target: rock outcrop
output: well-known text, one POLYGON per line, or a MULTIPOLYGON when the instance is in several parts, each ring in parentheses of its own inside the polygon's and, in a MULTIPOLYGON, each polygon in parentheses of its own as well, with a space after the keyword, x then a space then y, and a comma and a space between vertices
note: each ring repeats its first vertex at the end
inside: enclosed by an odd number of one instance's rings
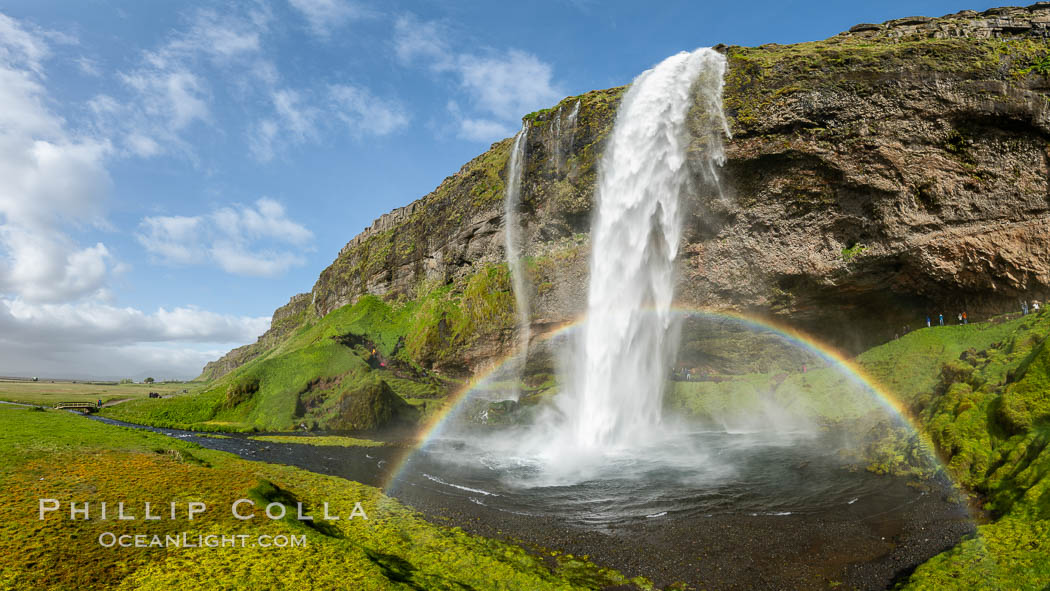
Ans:
MULTIPOLYGON (((691 193, 677 296, 682 305, 742 311, 775 317, 854 351, 890 338, 905 325, 917 326, 927 313, 951 318, 964 309, 973 319, 1017 308, 1021 299, 1046 299, 1050 281, 1050 2, 1026 7, 962 12, 937 19, 914 17, 858 26, 827 40, 803 44, 724 48, 730 61, 723 102, 731 127, 721 195, 691 193)), ((461 287, 468 278, 504 259, 502 201, 510 139, 498 142, 420 200, 383 216, 345 246, 308 295, 295 296, 286 319, 320 317, 367 294, 412 299, 422 284, 461 287)), ((588 234, 597 166, 624 87, 569 97, 555 107, 525 116, 530 123, 522 191, 522 234, 530 276, 533 321, 539 328, 574 318, 584 310, 588 268, 588 234)), ((503 328, 478 339, 472 349, 460 352, 470 370, 500 355, 514 336, 503 328)), ((204 370, 219 375, 281 339, 273 327, 257 344, 236 350, 204 370)))

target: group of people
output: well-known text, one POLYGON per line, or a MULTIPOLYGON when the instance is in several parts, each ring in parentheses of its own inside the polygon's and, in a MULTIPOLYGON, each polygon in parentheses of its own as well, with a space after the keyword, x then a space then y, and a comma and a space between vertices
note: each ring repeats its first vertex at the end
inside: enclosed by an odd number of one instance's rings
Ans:
POLYGON ((675 381, 688 381, 700 378, 703 374, 703 370, 695 368, 690 369, 682 367, 672 367, 671 372, 671 378, 675 381))
MULTIPOLYGON (((1023 300, 1021 303, 1021 311, 1022 315, 1026 315, 1039 312, 1040 308, 1040 302, 1036 300, 1031 301, 1023 300)), ((963 325, 968 324, 968 317, 967 312, 963 311, 957 314, 957 318, 958 324, 963 325)), ((942 313, 937 315, 937 324, 944 327, 945 321, 944 314, 942 313)), ((934 323, 928 314, 926 317, 926 326, 931 327, 934 323)))
MULTIPOLYGON (((958 313, 957 318, 958 324, 963 325, 968 324, 968 316, 967 312, 963 311, 958 313)), ((944 314, 942 313, 937 316, 939 326, 944 326, 945 324, 944 314)), ((931 328, 932 324, 931 318, 928 314, 926 317, 926 326, 931 328)))

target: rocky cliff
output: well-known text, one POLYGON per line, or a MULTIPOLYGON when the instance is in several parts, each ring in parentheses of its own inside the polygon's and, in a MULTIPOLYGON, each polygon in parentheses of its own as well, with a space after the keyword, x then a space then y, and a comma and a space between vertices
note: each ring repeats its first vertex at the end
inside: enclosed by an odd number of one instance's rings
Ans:
MULTIPOLYGON (((914 17, 858 26, 827 40, 802 44, 723 48, 729 61, 723 104, 731 127, 721 196, 691 192, 678 291, 681 305, 742 311, 772 316, 853 350, 891 338, 905 325, 917 326, 927 314, 953 316, 964 309, 972 319, 1015 308, 1021 299, 1044 299, 1050 288, 1050 2, 1026 7, 963 12, 939 18, 914 17)), ((502 203, 510 139, 495 144, 421 199, 381 217, 347 244, 310 290, 276 312, 273 326, 257 343, 236 350, 205 368, 205 377, 217 377, 277 343, 289 331, 368 294, 403 302, 440 289, 445 299, 465 305, 459 298, 504 262, 502 203)), ((624 87, 576 96, 523 118, 528 129, 521 219, 534 323, 538 329, 577 317, 585 307, 590 219, 598 163, 624 87)), ((512 340, 512 314, 494 314, 467 339, 451 334, 442 309, 431 309, 417 321, 428 332, 409 347, 421 365, 470 371, 502 353, 512 340)), ((507 291, 506 280, 484 288, 507 291)), ((498 306, 513 306, 513 298, 501 298, 498 306)), ((698 125, 703 111, 694 108, 693 119, 698 125)))

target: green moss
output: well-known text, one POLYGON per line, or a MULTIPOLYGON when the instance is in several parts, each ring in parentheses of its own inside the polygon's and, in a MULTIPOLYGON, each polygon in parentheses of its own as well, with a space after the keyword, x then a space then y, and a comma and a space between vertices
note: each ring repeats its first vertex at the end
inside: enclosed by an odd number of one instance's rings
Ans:
POLYGON ((1012 381, 1003 392, 999 411, 1004 424, 1014 433, 1026 432, 1036 426, 1046 424, 1050 419, 1050 349, 1044 339, 1018 367, 1012 381))
POLYGON ((250 439, 278 443, 287 443, 318 446, 323 447, 377 447, 385 445, 381 442, 365 439, 342 436, 256 436, 250 437, 250 439))
POLYGON ((227 408, 232 408, 247 401, 259 390, 260 384, 258 377, 254 376, 245 376, 230 384, 227 388, 224 406, 227 408))
POLYGON ((728 51, 729 67, 726 78, 724 102, 735 135, 744 135, 761 127, 767 111, 775 109, 794 94, 817 91, 847 91, 856 96, 865 96, 879 91, 887 75, 897 75, 901 72, 936 72, 941 76, 954 74, 968 79, 1004 80, 1044 71, 1048 46, 1046 40, 1022 39, 1004 41, 995 39, 954 39, 910 38, 886 42, 853 37, 834 37, 826 40, 788 45, 765 45, 757 47, 730 47, 728 51))
POLYGON ((556 110, 556 108, 548 108, 546 109, 541 109, 530 113, 524 116, 522 120, 527 120, 535 124, 537 119, 548 115, 556 110))
POLYGON ((841 249, 841 255, 844 262, 849 263, 862 254, 866 247, 863 244, 857 243, 849 247, 841 249))
POLYGON ((507 265, 489 265, 472 276, 464 288, 461 300, 461 307, 463 311, 452 328, 454 337, 458 340, 464 342, 481 334, 487 334, 514 326, 514 317, 515 299, 513 295, 509 270, 507 265))
MULTIPOLYGON (((543 589, 576 590, 605 588, 629 583, 622 575, 570 556, 548 566, 544 558, 514 545, 469 535, 459 529, 436 526, 373 487, 289 467, 241 460, 237 457, 150 432, 116 427, 57 412, 34 412, 10 406, 0 409, 0 474, 4 481, 5 502, 0 507, 0 587, 7 589, 262 589, 292 587, 299 589, 543 589), (39 522, 35 509, 39 497, 91 503, 122 501, 140 515, 144 503, 165 499, 206 502, 209 510, 190 521, 183 516, 174 521, 68 520, 59 516, 39 522), (207 534, 244 535, 253 541, 260 535, 305 535, 306 546, 278 549, 247 546, 243 548, 121 549, 120 553, 98 545, 98 536, 105 531, 121 534, 165 535, 186 532, 191 539, 207 534), (321 517, 321 503, 328 503, 330 514, 344 517, 338 521, 317 522, 311 528, 292 518, 300 501, 306 514, 321 517), (235 499, 253 499, 256 517, 245 522, 231 517, 229 511, 235 499), (271 520, 262 515, 266 502, 283 502, 291 508, 285 519, 271 520), (347 519, 359 502, 369 519, 347 519), (179 461, 178 455, 200 458, 199 462, 179 461)), ((639 580, 642 589, 652 586, 639 580)))
POLYGON ((940 554, 917 568, 902 588, 911 591, 955 589, 963 590, 1008 589, 1042 591, 1050 579, 1050 521, 1041 520, 1035 521, 1017 518, 1007 518, 993 524, 979 526, 977 535, 964 541, 950 551, 940 554))

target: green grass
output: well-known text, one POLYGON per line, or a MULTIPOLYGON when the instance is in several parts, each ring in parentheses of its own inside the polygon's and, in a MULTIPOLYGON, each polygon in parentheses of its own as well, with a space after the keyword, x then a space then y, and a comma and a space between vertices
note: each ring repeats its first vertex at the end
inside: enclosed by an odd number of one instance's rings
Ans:
POLYGON ((201 387, 200 383, 184 383, 124 384, 43 379, 35 382, 26 380, 6 380, 0 380, 0 400, 49 406, 53 406, 60 402, 96 402, 99 398, 105 402, 128 399, 147 399, 149 392, 157 392, 163 395, 174 395, 186 390, 193 391, 201 387))
POLYGON ((342 436, 254 436, 249 439, 278 443, 288 443, 317 446, 354 447, 379 447, 386 444, 378 441, 342 436))
POLYGON ((856 360, 868 373, 904 403, 911 404, 930 392, 938 382, 941 366, 946 362, 958 359, 961 354, 969 349, 983 350, 1009 336, 1025 323, 1025 319, 1015 319, 1010 321, 977 323, 965 325, 937 326, 917 330, 859 355, 856 360))
POLYGON ((137 589, 261 589, 265 588, 328 589, 596 589, 629 583, 621 574, 561 554, 549 561, 512 545, 469 535, 458 529, 435 526, 374 488, 289 467, 253 462, 153 433, 107 425, 60 412, 0 407, 0 480, 5 501, 0 506, 0 590, 137 589), (104 531, 145 535, 187 534, 266 535, 303 535, 308 545, 297 548, 140 548, 104 549, 96 541, 104 531), (340 520, 315 529, 293 520, 267 520, 258 505, 256 518, 245 522, 233 518, 228 509, 238 498, 303 502, 305 513, 319 516, 321 503, 329 502, 332 514, 348 516, 359 502, 370 519, 340 520), (177 520, 99 520, 97 511, 101 501, 126 503, 131 514, 141 516, 143 504, 177 502, 180 510, 177 520), (66 510, 70 501, 91 503, 96 518, 73 521, 57 513, 38 521, 37 505, 40 498, 57 498, 66 510), (190 522, 184 516, 186 502, 206 502, 209 511, 190 522))
POLYGON ((726 377, 720 382, 673 382, 665 402, 669 409, 703 421, 715 421, 728 417, 743 421, 762 413, 767 406, 774 406, 781 417, 825 425, 859 419, 879 408, 879 402, 867 388, 851 380, 850 375, 843 370, 831 367, 817 367, 806 372, 752 373, 726 377))
POLYGON ((954 480, 980 495, 995 522, 980 527, 977 535, 919 567, 903 588, 912 589, 1045 589, 1050 579, 1050 445, 1050 351, 1046 342, 1050 332, 1050 315, 1045 311, 1003 322, 922 329, 858 356, 861 365, 909 406, 936 447, 954 480))

